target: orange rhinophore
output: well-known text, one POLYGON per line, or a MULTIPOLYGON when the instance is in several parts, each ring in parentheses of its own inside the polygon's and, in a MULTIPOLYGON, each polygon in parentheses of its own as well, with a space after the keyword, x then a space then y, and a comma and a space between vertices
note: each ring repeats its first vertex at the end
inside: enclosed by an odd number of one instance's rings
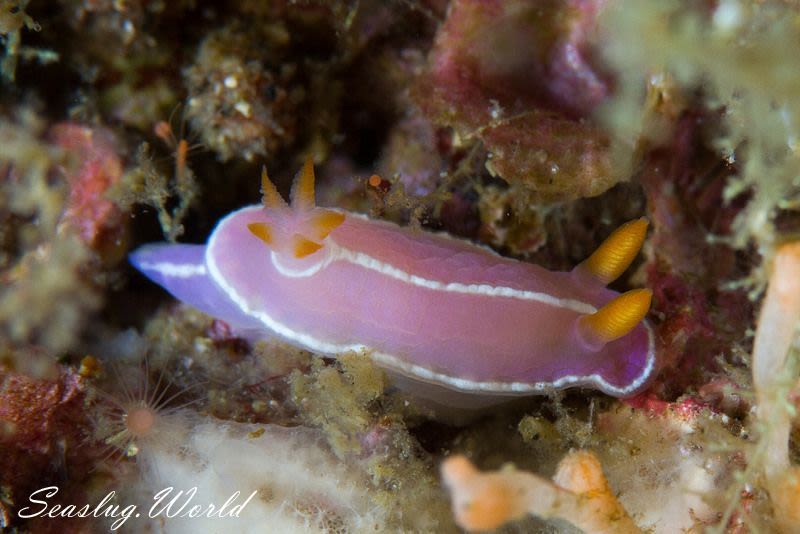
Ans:
POLYGON ((279 209, 280 208, 288 208, 288 205, 277 190, 275 186, 268 177, 266 166, 262 167, 261 183, 262 203, 265 208, 279 209))
POLYGON ((302 210, 309 211, 315 208, 315 177, 313 165, 313 161, 310 157, 306 159, 303 167, 293 183, 291 194, 292 207, 298 211, 302 210))

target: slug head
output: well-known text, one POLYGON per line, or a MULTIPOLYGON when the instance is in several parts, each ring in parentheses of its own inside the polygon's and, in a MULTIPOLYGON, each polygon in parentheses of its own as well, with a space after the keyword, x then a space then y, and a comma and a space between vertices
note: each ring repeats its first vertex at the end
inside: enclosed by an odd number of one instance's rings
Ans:
POLYGON ((250 232, 278 253, 298 259, 311 255, 324 247, 323 242, 332 231, 344 222, 345 215, 337 211, 316 207, 314 189, 315 178, 312 160, 309 158, 295 178, 291 192, 291 205, 286 203, 268 177, 266 167, 262 171, 262 202, 269 221, 247 224, 250 232))

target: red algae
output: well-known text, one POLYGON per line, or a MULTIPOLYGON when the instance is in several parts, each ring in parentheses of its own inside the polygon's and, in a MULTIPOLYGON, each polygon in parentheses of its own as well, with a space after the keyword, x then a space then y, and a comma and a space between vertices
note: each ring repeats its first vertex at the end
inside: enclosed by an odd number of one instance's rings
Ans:
POLYGON ((481 139, 489 153, 487 167, 491 173, 511 183, 520 183, 536 198, 545 201, 572 199, 601 194, 620 179, 613 174, 609 149, 610 140, 601 128, 586 120, 610 91, 610 81, 593 63, 590 40, 595 18, 603 3, 595 1, 548 1, 541 5, 517 0, 511 2, 458 0, 452 3, 429 57, 429 66, 413 90, 416 100, 426 114, 438 125, 452 127, 459 144, 481 139))
POLYGON ((109 192, 121 181, 123 169, 118 153, 117 143, 111 131, 103 128, 92 128, 72 123, 64 123, 53 126, 50 134, 55 145, 67 152, 68 158, 78 163, 74 170, 60 169, 64 173, 69 192, 60 224, 73 228, 86 245, 96 251, 105 262, 112 264, 120 260, 126 251, 128 227, 128 216, 118 205, 108 197, 109 192))
MULTIPOLYGON (((65 438, 73 445, 81 440, 81 427, 73 423, 82 419, 83 393, 82 378, 76 374, 68 372, 53 380, 42 379, 38 380, 13 372, 3 371, 0 410, 0 418, 4 424, 3 436, 7 443, 13 441, 18 450, 37 455, 51 455, 64 444, 58 444, 58 437, 65 438)), ((6 471, 8 475, 15 476, 14 474, 6 471)))
POLYGON ((722 372, 718 360, 721 355, 730 358, 736 345, 745 346, 741 334, 753 320, 753 307, 745 290, 726 289, 724 285, 747 275, 742 268, 742 255, 738 254, 721 239, 712 242, 709 238, 724 236, 731 231, 731 222, 742 206, 741 201, 723 205, 723 186, 732 169, 720 163, 702 148, 700 133, 703 116, 689 114, 680 120, 675 130, 673 142, 667 148, 653 151, 645 163, 641 181, 647 197, 653 228, 651 239, 653 257, 646 267, 647 279, 654 292, 654 311, 660 319, 657 330, 662 363, 669 368, 662 375, 666 387, 674 394, 689 387, 700 387, 722 372))
MULTIPOLYGON (((84 446, 89 426, 84 407, 85 389, 84 379, 72 371, 63 371, 54 379, 36 379, 0 368, 0 454, 6 467, 0 471, 0 484, 4 488, 0 501, 0 526, 18 525, 18 521, 11 519, 18 507, 28 502, 28 495, 49 483, 57 484, 66 479, 69 487, 65 488, 74 497, 80 498, 80 483, 84 480, 91 461, 91 450, 84 446)), ((66 498, 63 491, 59 498, 66 498)))

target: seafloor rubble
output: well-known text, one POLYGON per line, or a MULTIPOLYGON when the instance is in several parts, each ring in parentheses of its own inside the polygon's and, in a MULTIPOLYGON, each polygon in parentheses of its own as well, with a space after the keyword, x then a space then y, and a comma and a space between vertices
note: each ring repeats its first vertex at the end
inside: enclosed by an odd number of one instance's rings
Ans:
POLYGON ((800 299, 800 106, 800 6, 791 0, 278 0, 274 1, 0 0, 0 528, 16 532, 213 532, 223 519, 148 511, 161 490, 197 490, 196 502, 222 504, 237 491, 241 514, 224 527, 247 532, 449 532, 494 529, 504 532, 800 532, 800 476, 797 426, 800 299), (651 288, 658 368, 645 392, 620 400, 584 388, 555 392, 453 417, 398 387, 364 353, 322 357, 274 339, 255 342, 237 337, 228 324, 179 303, 130 267, 126 255, 139 245, 154 241, 204 242, 220 216, 259 199, 259 170, 264 165, 282 192, 308 155, 317 163, 318 201, 428 231, 445 231, 491 247, 501 254, 564 271, 576 266, 620 223, 645 215, 651 223, 643 254, 613 289, 651 288), (45 510, 30 495, 54 487, 45 510))

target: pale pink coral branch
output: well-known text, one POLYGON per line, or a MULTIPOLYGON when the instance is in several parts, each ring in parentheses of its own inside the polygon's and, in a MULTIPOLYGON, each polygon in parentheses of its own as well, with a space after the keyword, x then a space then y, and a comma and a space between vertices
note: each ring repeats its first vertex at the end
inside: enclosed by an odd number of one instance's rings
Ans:
POLYGON ((775 255, 767 293, 761 308, 753 351, 753 378, 758 404, 758 415, 760 420, 769 422, 770 431, 762 438, 770 441, 768 455, 771 459, 768 470, 768 476, 782 472, 788 465, 788 449, 790 425, 790 415, 785 408, 786 400, 777 396, 788 392, 779 387, 800 316, 800 243, 791 243, 781 247, 775 255))
POLYGON ((788 376, 787 359, 797 334, 797 328, 800 321, 800 243, 795 242, 784 245, 778 249, 774 259, 767 292, 760 312, 754 345, 752 362, 754 387, 758 404, 758 418, 766 425, 762 437, 765 449, 763 457, 768 489, 774 506, 776 522, 783 532, 795 532, 800 521, 800 468, 790 465, 789 454, 789 441, 792 419, 787 397, 794 377, 788 376))
POLYGON ((553 483, 534 474, 509 468, 493 472, 481 473, 466 457, 459 455, 448 458, 442 465, 443 482, 450 489, 456 522, 465 530, 489 530, 530 514, 546 519, 559 518, 566 520, 589 533, 632 534, 641 532, 611 491, 597 457, 589 451, 574 451, 567 455, 559 465, 553 483))

